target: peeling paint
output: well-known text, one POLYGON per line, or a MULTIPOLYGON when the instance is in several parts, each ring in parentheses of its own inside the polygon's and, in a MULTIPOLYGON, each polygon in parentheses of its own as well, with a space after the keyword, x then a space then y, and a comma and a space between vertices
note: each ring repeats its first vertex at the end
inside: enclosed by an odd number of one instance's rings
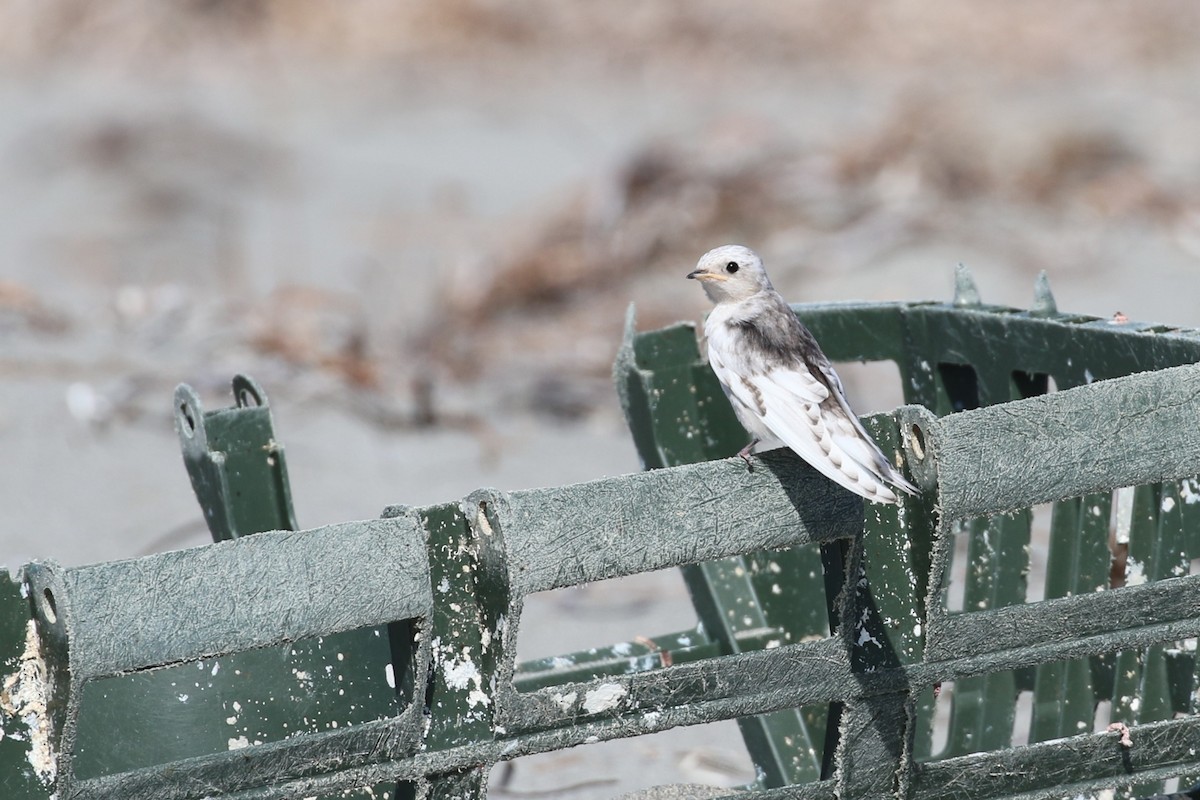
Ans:
POLYGON ((0 712, 4 717, 20 719, 28 729, 30 745, 27 758, 39 780, 48 787, 56 781, 57 767, 51 719, 47 708, 51 692, 49 671, 44 659, 35 620, 28 620, 26 627, 25 647, 19 659, 16 671, 4 677, 0 691, 0 712))

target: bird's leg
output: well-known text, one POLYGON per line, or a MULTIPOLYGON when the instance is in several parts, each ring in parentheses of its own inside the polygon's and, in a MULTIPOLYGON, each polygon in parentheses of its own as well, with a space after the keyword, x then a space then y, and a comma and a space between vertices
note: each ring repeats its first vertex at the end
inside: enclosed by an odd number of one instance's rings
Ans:
POLYGON ((757 438, 753 438, 751 442, 741 449, 736 455, 740 457, 744 460, 748 468, 752 470, 752 464, 750 460, 750 456, 752 449, 761 441, 757 438))

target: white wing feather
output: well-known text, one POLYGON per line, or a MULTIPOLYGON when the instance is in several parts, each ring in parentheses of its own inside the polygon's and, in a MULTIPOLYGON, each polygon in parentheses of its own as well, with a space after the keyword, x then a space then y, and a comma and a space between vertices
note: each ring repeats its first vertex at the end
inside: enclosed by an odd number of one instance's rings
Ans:
POLYGON ((817 404, 802 400, 788 390, 793 371, 778 370, 748 379, 757 386, 764 400, 765 412, 763 422, 779 439, 824 475, 849 490, 868 498, 894 503, 897 497, 887 485, 877 466, 882 456, 870 441, 857 436, 856 423, 817 404))

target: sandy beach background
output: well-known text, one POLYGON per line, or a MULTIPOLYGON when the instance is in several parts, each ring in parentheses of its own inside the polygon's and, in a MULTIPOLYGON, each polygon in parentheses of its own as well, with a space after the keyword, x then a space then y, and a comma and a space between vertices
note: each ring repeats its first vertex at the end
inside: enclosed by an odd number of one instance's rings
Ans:
MULTIPOLYGON (((298 516, 303 527, 377 515, 386 504, 451 501, 480 486, 512 488, 569 483, 638 469, 608 377, 626 306, 635 301, 643 328, 702 317, 707 302, 684 276, 705 249, 736 240, 762 253, 779 289, 792 301, 948 299, 955 263, 970 265, 986 301, 1027 307, 1036 273, 1046 269, 1062 310, 1191 326, 1200 324, 1200 5, 1180 2, 837 2, 498 3, 487 0, 328 3, 315 0, 116 0, 106 3, 0 1, 0 565, 50 557, 70 566, 207 542, 182 464, 171 419, 173 386, 188 381, 211 408, 229 404, 228 379, 246 371, 266 386, 289 461, 298 516)), ((497 794, 599 798, 666 781, 744 782, 749 765, 732 722, 521 760, 497 794)), ((583 621, 578 647, 684 628, 694 620, 679 578, 666 574, 567 592, 530 605, 528 656, 551 654, 568 620, 583 621)), ((844 375, 863 412, 893 406, 900 392, 852 369, 844 375)))

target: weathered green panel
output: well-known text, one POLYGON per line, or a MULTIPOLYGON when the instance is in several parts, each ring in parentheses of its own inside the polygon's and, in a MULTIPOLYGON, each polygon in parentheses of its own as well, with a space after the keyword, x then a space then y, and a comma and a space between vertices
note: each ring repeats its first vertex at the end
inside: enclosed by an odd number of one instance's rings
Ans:
MULTIPOLYGON (((82 779, 290 738, 300 734, 343 728, 397 715, 405 707, 398 701, 386 638, 372 652, 361 647, 364 631, 357 630, 297 641, 286 647, 250 651, 223 658, 207 659, 172 668, 86 683, 82 689, 80 729, 74 772, 82 779), (120 727, 124 735, 111 737, 112 729, 120 727)), ((368 635, 378 636, 379 628, 370 628, 368 635)))

